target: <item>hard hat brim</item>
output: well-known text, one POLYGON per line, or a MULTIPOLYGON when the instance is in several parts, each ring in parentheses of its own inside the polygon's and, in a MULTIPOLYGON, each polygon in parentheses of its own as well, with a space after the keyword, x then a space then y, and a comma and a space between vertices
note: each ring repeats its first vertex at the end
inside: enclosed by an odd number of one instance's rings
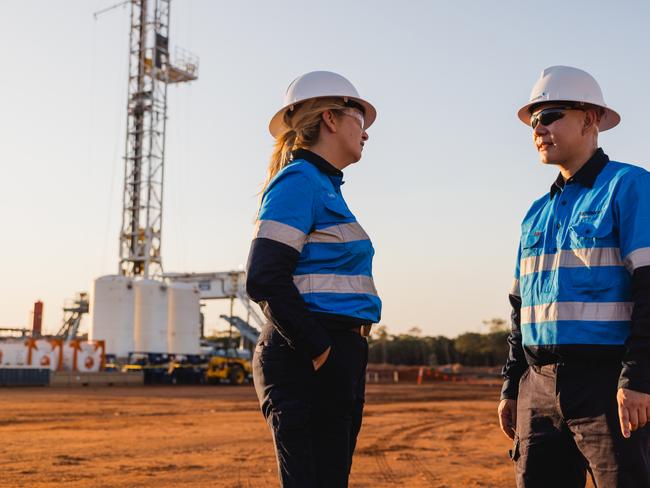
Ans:
MULTIPOLYGON (((324 97, 310 97, 294 104, 289 104, 280 109, 272 118, 269 124, 269 131, 274 138, 277 138, 286 128, 286 127, 283 121, 284 115, 292 106, 296 105, 296 106, 308 100, 311 100, 324 97)), ((368 102, 360 98, 355 97, 351 97, 347 95, 340 95, 341 98, 345 98, 359 103, 364 109, 364 119, 365 123, 364 130, 368 129, 374 122, 376 118, 376 110, 374 106, 368 102)), ((327 97, 336 97, 339 95, 327 95, 327 97)))
MULTIPOLYGON (((588 105, 598 106, 604 109, 605 113, 601 119, 598 128, 601 132, 612 128, 618 125, 621 119, 620 115, 612 109, 606 106, 590 103, 588 105)), ((527 104, 520 108, 517 114, 519 119, 530 128, 530 117, 531 115, 530 110, 532 106, 544 103, 560 103, 564 102, 571 103, 583 103, 585 102, 574 100, 539 100, 527 104)))

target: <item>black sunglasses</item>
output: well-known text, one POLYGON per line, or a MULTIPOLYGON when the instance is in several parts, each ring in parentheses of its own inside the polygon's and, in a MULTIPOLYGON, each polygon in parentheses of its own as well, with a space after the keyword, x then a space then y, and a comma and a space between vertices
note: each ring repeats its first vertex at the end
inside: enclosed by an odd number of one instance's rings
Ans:
POLYGON ((551 108, 545 109, 531 116, 530 121, 530 125, 534 130, 540 122, 544 126, 548 126, 554 122, 564 117, 566 111, 575 109, 575 107, 555 107, 551 108))

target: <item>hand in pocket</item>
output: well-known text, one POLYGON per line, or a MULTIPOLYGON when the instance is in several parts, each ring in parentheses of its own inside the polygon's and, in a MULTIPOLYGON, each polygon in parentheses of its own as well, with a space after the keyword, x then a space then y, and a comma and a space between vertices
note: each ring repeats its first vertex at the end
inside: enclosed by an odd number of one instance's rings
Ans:
POLYGON ((329 346, 324 352, 315 358, 312 359, 312 363, 314 368, 314 371, 317 371, 324 365, 328 358, 330 354, 331 350, 331 346, 329 346))

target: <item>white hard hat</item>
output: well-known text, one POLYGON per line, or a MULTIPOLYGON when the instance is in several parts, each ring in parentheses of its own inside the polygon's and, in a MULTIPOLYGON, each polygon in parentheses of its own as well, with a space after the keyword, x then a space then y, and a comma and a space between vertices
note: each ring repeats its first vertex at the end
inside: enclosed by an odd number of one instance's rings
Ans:
POLYGON ((325 97, 340 97, 346 101, 354 101, 363 107, 364 111, 365 130, 376 120, 376 109, 369 103, 360 97, 354 85, 344 77, 336 73, 327 71, 313 71, 296 78, 289 86, 285 95, 283 107, 272 118, 269 125, 269 130, 273 137, 277 137, 284 128, 284 115, 287 110, 292 110, 296 104, 311 99, 325 97))
POLYGON ((603 131, 615 127, 620 121, 620 115, 605 104, 601 89, 595 79, 589 73, 573 67, 563 66, 552 66, 543 70, 531 93, 529 102, 518 111, 518 116, 526 125, 530 125, 530 108, 534 105, 546 102, 574 102, 602 107, 605 112, 599 123, 599 130, 603 131))

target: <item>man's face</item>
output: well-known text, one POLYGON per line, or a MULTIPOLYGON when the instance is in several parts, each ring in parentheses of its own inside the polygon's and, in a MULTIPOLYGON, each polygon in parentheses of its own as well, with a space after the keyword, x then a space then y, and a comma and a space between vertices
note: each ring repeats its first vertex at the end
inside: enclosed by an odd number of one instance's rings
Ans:
POLYGON ((584 142, 583 131, 585 120, 585 112, 577 109, 571 109, 561 110, 567 106, 557 103, 548 103, 536 107, 530 117, 542 115, 546 111, 560 110, 563 115, 547 125, 543 124, 544 117, 539 121, 533 131, 533 141, 543 164, 559 164, 571 160, 573 155, 579 150, 584 142))

